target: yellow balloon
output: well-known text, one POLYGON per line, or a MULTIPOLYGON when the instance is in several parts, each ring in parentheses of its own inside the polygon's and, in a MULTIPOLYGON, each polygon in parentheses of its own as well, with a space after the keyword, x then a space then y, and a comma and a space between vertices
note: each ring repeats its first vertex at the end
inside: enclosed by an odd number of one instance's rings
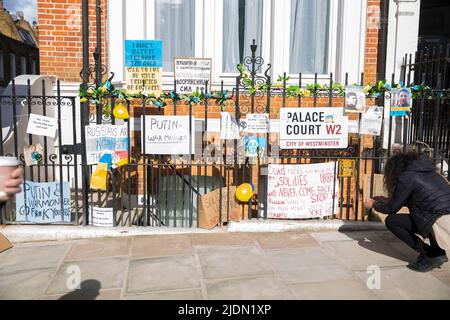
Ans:
POLYGON ((236 190, 236 197, 239 201, 244 202, 248 202, 251 198, 253 194, 253 190, 252 186, 248 183, 242 183, 236 190))
POLYGON ((127 110, 120 102, 118 105, 117 104, 113 110, 113 114, 115 118, 120 119, 128 119, 129 117, 129 115, 127 110))

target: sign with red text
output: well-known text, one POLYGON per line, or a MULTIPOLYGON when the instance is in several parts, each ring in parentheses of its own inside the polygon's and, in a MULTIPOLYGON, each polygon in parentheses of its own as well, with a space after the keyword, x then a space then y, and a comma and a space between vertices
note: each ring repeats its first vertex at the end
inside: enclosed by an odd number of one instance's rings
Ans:
POLYGON ((339 183, 337 176, 337 167, 335 162, 327 162, 329 163, 286 165, 273 164, 268 166, 268 188, 267 213, 269 218, 284 219, 313 218, 328 216, 338 213, 338 205, 339 183))
POLYGON ((320 149, 347 148, 348 144, 348 118, 344 116, 341 108, 333 108, 329 107, 325 108, 280 108, 280 149, 320 149))

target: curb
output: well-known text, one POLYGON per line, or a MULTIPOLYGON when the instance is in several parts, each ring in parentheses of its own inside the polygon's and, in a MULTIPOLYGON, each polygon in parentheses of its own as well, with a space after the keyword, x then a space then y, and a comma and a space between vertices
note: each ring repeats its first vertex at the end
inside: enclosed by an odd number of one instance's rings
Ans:
POLYGON ((61 241, 110 237, 148 236, 153 235, 201 234, 222 233, 255 232, 275 232, 298 231, 310 232, 325 231, 383 231, 387 230, 384 224, 379 222, 363 222, 332 220, 287 221, 283 220, 256 220, 232 222, 226 227, 219 228, 219 227, 209 230, 194 228, 176 228, 154 227, 124 227, 108 228, 89 226, 76 226, 44 225, 40 226, 32 225, 9 225, 0 227, 0 232, 5 236, 13 243, 48 241, 61 241))

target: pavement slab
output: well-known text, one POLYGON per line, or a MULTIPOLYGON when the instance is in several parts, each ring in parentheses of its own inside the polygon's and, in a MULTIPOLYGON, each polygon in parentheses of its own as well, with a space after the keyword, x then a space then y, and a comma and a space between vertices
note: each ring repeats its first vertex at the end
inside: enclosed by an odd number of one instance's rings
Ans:
POLYGON ((150 292, 140 294, 128 295, 124 296, 126 300, 204 300, 200 289, 189 289, 187 290, 174 290, 170 291, 150 292))
POLYGON ((81 240, 76 243, 72 244, 71 248, 68 254, 65 259, 66 261, 77 260, 84 260, 94 258, 106 257, 121 256, 128 256, 130 248, 131 238, 127 237, 121 238, 111 238, 99 239, 81 240))
POLYGON ((132 257, 156 257, 161 256, 184 255, 192 253, 191 238, 189 235, 169 235, 167 236, 144 236, 134 237, 132 241, 131 248, 131 253, 132 257))

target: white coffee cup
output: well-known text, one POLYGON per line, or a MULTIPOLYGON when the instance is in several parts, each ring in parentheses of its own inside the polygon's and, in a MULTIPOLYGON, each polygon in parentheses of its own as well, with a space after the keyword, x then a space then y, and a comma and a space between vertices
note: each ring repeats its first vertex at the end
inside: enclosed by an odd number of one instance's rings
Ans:
POLYGON ((5 190, 5 181, 9 179, 12 172, 17 169, 20 163, 20 162, 16 157, 0 156, 0 196, 6 196, 7 194, 5 190))

